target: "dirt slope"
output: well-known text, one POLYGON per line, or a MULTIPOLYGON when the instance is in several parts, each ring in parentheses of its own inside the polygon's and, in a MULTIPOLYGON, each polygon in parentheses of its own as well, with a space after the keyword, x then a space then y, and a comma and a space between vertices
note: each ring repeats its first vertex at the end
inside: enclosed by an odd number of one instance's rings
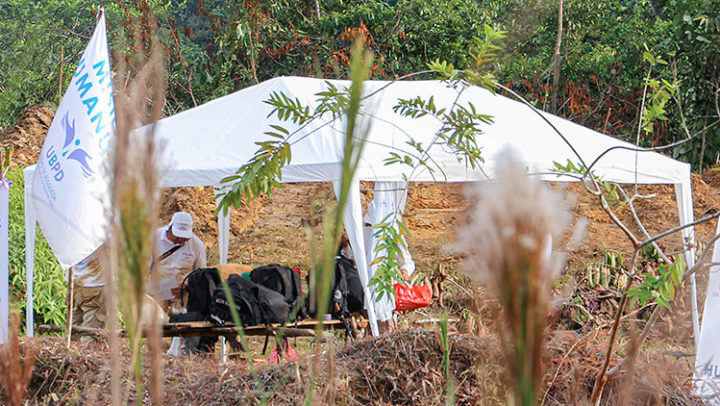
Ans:
POLYGON ((16 125, 8 128, 0 133, 0 144, 4 147, 11 147, 14 149, 13 162, 20 167, 24 167, 36 163, 42 147, 42 144, 48 131, 54 115, 54 112, 49 105, 40 105, 28 109, 23 113, 16 125))

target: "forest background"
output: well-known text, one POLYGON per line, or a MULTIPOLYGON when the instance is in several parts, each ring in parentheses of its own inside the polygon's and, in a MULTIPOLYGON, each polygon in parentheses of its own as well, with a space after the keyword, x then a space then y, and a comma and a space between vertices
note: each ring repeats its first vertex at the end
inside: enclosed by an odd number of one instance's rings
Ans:
MULTIPOLYGON (((129 34, 139 30, 148 44, 155 20, 159 25, 160 41, 165 52, 168 88, 165 112, 168 116, 270 78, 287 75, 339 78, 348 77, 351 43, 358 34, 366 36, 366 43, 375 55, 370 78, 387 80, 427 69, 428 61, 445 60, 462 69, 468 66, 467 54, 473 37, 482 36, 484 23, 508 33, 497 65, 500 81, 542 109, 554 113, 601 132, 634 142, 647 78, 652 76, 648 95, 654 119, 651 131, 642 132, 640 143, 646 147, 668 144, 698 133, 698 137, 665 152, 672 157, 690 163, 697 172, 718 161, 720 154, 720 129, 711 125, 718 105, 720 48, 720 2, 707 0, 564 1, 558 82, 554 82, 559 2, 546 0, 409 0, 391 1, 331 0, 204 0, 167 1, 149 0, 116 0, 104 4, 107 13, 109 42, 114 56, 131 54, 137 46, 129 34), (649 64, 644 57, 648 52, 665 62, 649 64)), ((0 0, 0 131, 13 125, 27 107, 43 103, 56 106, 93 29, 92 19, 97 13, 96 0, 0 0)), ((40 246, 40 267, 51 267, 55 272, 37 272, 48 280, 36 282, 38 306, 38 322, 61 324, 64 319, 64 281, 45 244, 40 246)), ((24 239, 22 211, 12 209, 11 269, 24 270, 24 239)), ((11 276, 16 298, 24 297, 24 275, 17 271, 11 276)), ((13 188, 12 207, 22 207, 22 187, 13 188)), ((22 178, 17 170, 10 174, 19 187, 22 178)))

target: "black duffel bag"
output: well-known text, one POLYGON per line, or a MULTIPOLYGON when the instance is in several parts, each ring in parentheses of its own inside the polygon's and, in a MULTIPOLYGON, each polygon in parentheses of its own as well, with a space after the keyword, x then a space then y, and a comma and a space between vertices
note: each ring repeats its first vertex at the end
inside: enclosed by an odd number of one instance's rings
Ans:
MULTIPOLYGON (((230 293, 233 299, 235 309, 242 324, 245 326, 255 325, 261 323, 261 313, 256 294, 253 288, 257 286, 254 282, 243 278, 237 275, 230 275, 226 281, 230 293)), ((216 288, 212 297, 208 319, 217 325, 234 324, 231 310, 230 309, 230 302, 227 297, 224 287, 221 283, 216 288)))
MULTIPOLYGON (((243 326, 250 326, 259 324, 284 323, 289 319, 290 307, 282 294, 237 275, 230 275, 226 281, 234 303, 234 307, 243 326)), ((215 290, 210 308, 209 320, 218 325, 234 324, 229 301, 221 283, 215 290)))
POLYGON ((295 311, 295 319, 301 319, 306 317, 305 307, 302 294, 301 281, 297 272, 290 267, 276 264, 272 264, 255 268, 250 274, 250 278, 253 282, 282 294, 291 311, 295 311))

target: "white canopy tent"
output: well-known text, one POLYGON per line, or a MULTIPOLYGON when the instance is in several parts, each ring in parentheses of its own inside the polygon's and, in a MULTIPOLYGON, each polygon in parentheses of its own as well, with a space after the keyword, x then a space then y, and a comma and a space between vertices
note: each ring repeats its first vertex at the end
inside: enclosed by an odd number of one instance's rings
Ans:
MULTIPOLYGON (((470 87, 461 92, 442 81, 401 81, 397 82, 367 81, 364 94, 370 95, 363 107, 363 117, 372 121, 359 167, 354 178, 344 217, 344 224, 356 258, 367 258, 363 234, 360 181, 389 182, 401 181, 405 173, 413 181, 463 182, 493 179, 494 160, 503 148, 510 147, 527 163, 529 173, 550 181, 573 181, 577 179, 553 173, 554 163, 578 162, 580 157, 588 165, 610 148, 619 147, 602 156, 593 168, 594 173, 607 182, 675 185, 680 223, 684 225, 693 222, 690 166, 654 152, 633 152, 634 146, 547 113, 541 115, 563 134, 567 142, 533 109, 521 103, 478 87, 470 87), (455 100, 461 105, 471 102, 477 110, 492 117, 494 123, 481 126, 483 133, 476 138, 484 160, 482 167, 473 170, 440 144, 430 149, 429 160, 436 171, 420 170, 410 174, 405 165, 384 165, 390 152, 412 155, 415 149, 405 143, 411 138, 427 147, 433 140, 441 122, 429 115, 415 119, 401 116, 392 110, 399 100, 417 97, 428 99, 432 96, 437 107, 450 107, 455 100)), ((220 181, 251 159, 257 149, 256 143, 271 138, 264 134, 274 124, 296 132, 291 138, 292 161, 283 170, 282 182, 333 182, 338 193, 344 138, 345 121, 315 120, 301 127, 271 116, 272 106, 264 102, 274 93, 282 93, 312 108, 317 105, 316 93, 327 90, 326 80, 296 77, 281 77, 244 89, 159 121, 156 128, 156 137, 162 143, 160 165, 160 187, 209 186, 221 188, 220 181)), ((28 334, 32 334, 32 283, 35 229, 35 216, 28 203, 33 167, 27 167, 24 173, 26 181, 26 251, 28 283, 28 334)), ((229 216, 219 216, 219 249, 221 262, 228 260, 229 216)), ((367 287, 369 263, 357 260, 358 269, 366 289, 366 299, 372 324, 374 320, 373 302, 367 287)), ((693 239, 693 228, 685 228, 682 236, 690 243, 693 239)), ((349 81, 331 80, 339 88, 349 86, 349 81)), ((686 257, 689 265, 694 264, 694 255, 690 252, 686 257)), ((693 310, 696 315, 697 305, 693 296, 693 310)), ((695 319, 696 337, 699 325, 695 319)))

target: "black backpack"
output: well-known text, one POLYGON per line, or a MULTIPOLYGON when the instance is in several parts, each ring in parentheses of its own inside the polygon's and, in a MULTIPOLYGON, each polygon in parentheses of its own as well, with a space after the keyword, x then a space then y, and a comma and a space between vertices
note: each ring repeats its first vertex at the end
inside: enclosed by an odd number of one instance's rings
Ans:
POLYGON ((289 320, 292 307, 285 299, 284 295, 272 289, 256 284, 254 290, 261 313, 261 322, 267 324, 277 323, 284 324, 289 320))
MULTIPOLYGON (((227 279, 228 287, 234 301, 235 307, 241 322, 245 327, 259 324, 284 323, 288 320, 290 313, 290 305, 285 301, 285 297, 280 293, 237 275, 232 274, 227 279)), ((234 324, 230 307, 230 302, 226 296, 224 288, 221 284, 215 290, 210 308, 209 320, 219 325, 234 324)))
POLYGON ((338 274, 342 274, 346 281, 346 293, 345 295, 348 313, 352 313, 361 312, 364 307, 364 292, 363 285, 360 279, 358 271, 353 261, 341 255, 337 260, 336 265, 336 279, 338 274))
POLYGON ((275 264, 263 266, 254 269, 250 274, 250 278, 253 282, 282 294, 291 311, 295 311, 295 318, 304 318, 306 313, 304 303, 302 299, 302 291, 300 277, 294 270, 286 266, 275 264))
MULTIPOLYGON (((337 256, 332 284, 333 287, 330 293, 330 301, 327 310, 335 319, 343 320, 352 313, 362 311, 364 306, 364 292, 362 283, 360 280, 358 272, 353 261, 343 256, 337 256)), ((310 306, 308 294, 308 302, 306 302, 307 311, 314 318, 317 314, 317 309, 310 306)))
POLYGON ((220 284, 220 275, 217 268, 198 268, 189 273, 183 280, 181 284, 181 291, 180 296, 182 305, 184 298, 184 292, 188 293, 187 305, 186 308, 188 313, 196 312, 202 316, 199 320, 207 320, 210 311, 210 307, 215 290, 220 284))
MULTIPOLYGON (((234 302, 235 308, 242 324, 245 326, 258 325, 261 321, 261 314, 260 307, 257 300, 257 293, 254 289, 257 285, 253 282, 237 275, 230 275, 226 281, 234 302)), ((209 320, 219 325, 234 324, 230 307, 230 302, 227 297, 223 286, 220 285, 215 288, 210 307, 209 320)))

